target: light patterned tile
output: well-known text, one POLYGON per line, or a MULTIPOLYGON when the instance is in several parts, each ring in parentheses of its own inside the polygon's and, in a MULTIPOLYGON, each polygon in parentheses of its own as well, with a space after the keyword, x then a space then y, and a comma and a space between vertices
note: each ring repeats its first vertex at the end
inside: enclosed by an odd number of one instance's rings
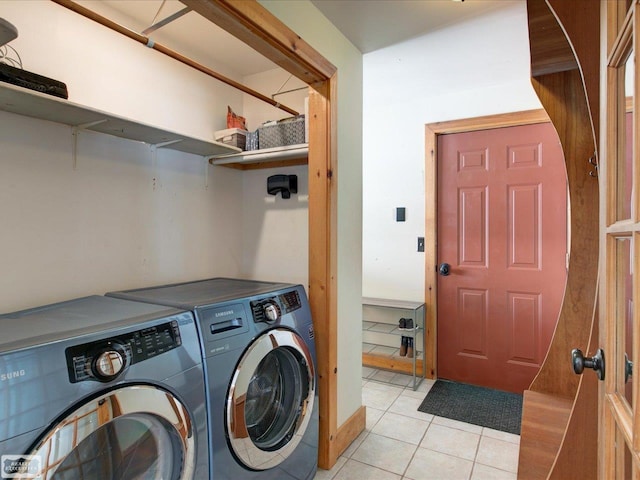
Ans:
POLYGON ((395 374, 394 372, 383 370, 378 370, 378 371, 369 377, 369 379, 386 383, 390 383, 393 378, 394 378, 395 374))
MULTIPOLYGON (((376 382, 369 381, 362 389, 362 401, 364 406, 375 408, 379 410, 387 410, 399 396, 401 392, 401 389, 376 388, 376 382)), ((379 384, 384 387, 385 385, 379 384)))
POLYGON ((420 443, 429 425, 429 421, 419 420, 394 413, 386 412, 374 427, 372 433, 381 435, 399 440, 416 445, 420 443))
POLYGON ((422 448, 418 448, 405 474, 404 478, 414 480, 469 480, 472 471, 473 463, 472 461, 448 455, 438 452, 422 448))
POLYGON ((366 428, 369 432, 373 429, 375 425, 380 419, 385 412, 381 410, 370 407, 366 407, 366 428))
POLYGON ((519 449, 519 445, 513 443, 487 437, 482 437, 477 453, 476 462, 485 465, 512 472, 517 472, 519 449))
POLYGON ((394 392, 399 395, 403 392, 404 388, 397 386, 386 384, 375 382, 371 382, 371 384, 366 386, 379 390, 394 392))
POLYGON ((314 478, 314 480, 332 480, 338 472, 345 464, 347 462, 347 458, 341 455, 337 460, 335 465, 329 470, 318 469, 314 478))
POLYGON ((513 472, 509 472, 491 467, 476 463, 475 462, 473 469, 471 480, 517 480, 517 474, 513 472))
POLYGON ((413 383, 413 377, 410 375, 400 373, 397 373, 391 378, 390 383, 399 386, 406 387, 413 383))
POLYGON ((401 479, 400 475, 395 474, 388 471, 352 460, 348 460, 335 477, 334 480, 361 480, 365 479, 370 480, 399 480, 401 479))
POLYGON ((482 434, 483 427, 455 420, 437 416, 434 416, 433 423, 461 430, 472 433, 478 434, 478 435, 482 434))
POLYGON ((376 344, 369 343, 363 342, 362 345, 362 352, 364 353, 371 352, 376 346, 376 344))
POLYGON ((473 461, 476 456, 480 435, 436 424, 432 422, 428 429, 424 438, 420 445, 421 447, 473 461))
POLYGON ((353 459, 369 465, 393 472, 397 474, 402 475, 407 467, 417 447, 418 446, 404 442, 372 433, 370 433, 351 457, 353 459))
POLYGON ((376 345, 373 349, 369 351, 369 353, 377 355, 391 356, 395 355, 398 351, 398 348, 385 346, 381 345, 376 345))
POLYGON ((349 447, 341 458, 341 463, 328 472, 319 471, 316 480, 399 479, 403 472, 405 480, 516 480, 520 436, 424 413, 417 410, 435 381, 424 379, 415 392, 409 387, 391 385, 395 378, 402 378, 401 385, 412 377, 385 371, 363 367, 363 403, 367 408, 367 429, 349 447), (425 426, 427 430, 414 453, 416 438, 422 434, 425 426), (401 469, 404 462, 406 471, 401 469))
POLYGON ((394 329, 398 328, 396 326, 392 324, 382 323, 375 323, 369 327, 368 330, 378 332, 387 333, 391 333, 394 329))
POLYGON ((409 396, 404 393, 399 396, 389 408, 389 411, 395 413, 425 421, 431 422, 433 415, 418 411, 418 407, 421 405, 422 399, 409 396))
POLYGON ((403 396, 409 397, 417 399, 421 402, 423 401, 426 394, 418 391, 413 391, 411 384, 404 389, 403 396))
POLYGON ((362 368, 362 377, 366 379, 367 378, 376 373, 377 371, 376 369, 364 366, 362 368))
POLYGON ((412 393, 423 393, 423 399, 433 386, 435 384, 435 380, 427 379, 426 378, 422 380, 422 381, 415 392, 412 393))
POLYGON ((519 445, 520 441, 520 436, 518 435, 505 432, 484 427, 482 433, 483 436, 505 441, 519 445))
POLYGON ((424 378, 415 391, 414 392, 412 385, 409 385, 405 390, 404 395, 415 398, 419 398, 422 402, 427 395, 433 384, 428 382, 429 381, 424 378))

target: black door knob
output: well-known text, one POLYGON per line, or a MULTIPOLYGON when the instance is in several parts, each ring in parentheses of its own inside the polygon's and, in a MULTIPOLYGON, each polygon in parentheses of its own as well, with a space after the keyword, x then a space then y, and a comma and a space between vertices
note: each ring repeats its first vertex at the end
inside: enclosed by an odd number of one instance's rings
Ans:
POLYGON ((602 349, 598 349, 593 357, 584 357, 583 352, 579 349, 572 349, 572 363, 573 369, 576 374, 582 374, 585 368, 589 368, 595 370, 599 380, 604 380, 605 374, 605 365, 604 352, 602 349))
POLYGON ((626 352, 625 355, 625 384, 628 383, 629 379, 632 377, 633 373, 633 362, 631 362, 628 358, 628 356, 626 352))
POLYGON ((450 265, 447 263, 443 263, 439 265, 438 273, 442 276, 446 276, 450 275, 450 265))

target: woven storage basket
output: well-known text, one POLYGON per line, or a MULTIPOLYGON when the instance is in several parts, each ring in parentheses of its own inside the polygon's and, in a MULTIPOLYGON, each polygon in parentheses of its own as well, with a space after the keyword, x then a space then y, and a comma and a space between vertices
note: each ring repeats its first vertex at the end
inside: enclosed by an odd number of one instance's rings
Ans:
POLYGON ((244 130, 236 128, 227 129, 218 131, 214 134, 216 141, 239 148, 245 150, 246 139, 248 132, 244 130))
POLYGON ((280 121, 277 124, 264 126, 258 128, 259 144, 259 148, 262 149, 281 146, 301 144, 305 143, 305 115, 298 115, 298 116, 280 121))

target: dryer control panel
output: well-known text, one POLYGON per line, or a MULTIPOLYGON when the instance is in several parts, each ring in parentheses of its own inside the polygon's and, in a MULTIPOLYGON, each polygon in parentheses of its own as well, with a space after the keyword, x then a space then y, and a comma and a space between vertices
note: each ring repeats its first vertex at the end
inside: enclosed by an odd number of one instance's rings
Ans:
POLYGON ((182 344, 178 323, 176 320, 162 324, 157 325, 114 337, 106 339, 74 346, 66 349, 66 355, 69 378, 72 383, 90 380, 108 382, 114 379, 129 366, 156 356, 178 347, 182 344))
POLYGON ((251 302, 251 307, 255 323, 263 322, 268 323, 273 323, 279 320, 282 315, 290 313, 302 307, 299 295, 295 289, 276 296, 265 298, 251 302))

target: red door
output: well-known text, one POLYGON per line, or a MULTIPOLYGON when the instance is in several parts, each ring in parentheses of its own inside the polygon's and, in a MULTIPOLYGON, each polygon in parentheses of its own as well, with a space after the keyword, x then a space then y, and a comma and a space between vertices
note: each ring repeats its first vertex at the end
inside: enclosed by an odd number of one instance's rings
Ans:
POLYGON ((562 149, 553 126, 549 123, 438 136, 438 266, 449 263, 449 275, 438 275, 438 310, 437 337, 438 377, 520 393, 529 386, 544 359, 558 318, 566 282, 567 224, 567 186, 562 149))

